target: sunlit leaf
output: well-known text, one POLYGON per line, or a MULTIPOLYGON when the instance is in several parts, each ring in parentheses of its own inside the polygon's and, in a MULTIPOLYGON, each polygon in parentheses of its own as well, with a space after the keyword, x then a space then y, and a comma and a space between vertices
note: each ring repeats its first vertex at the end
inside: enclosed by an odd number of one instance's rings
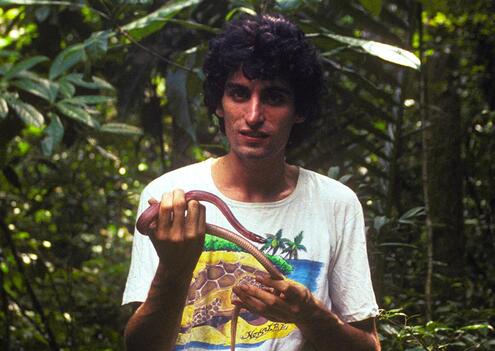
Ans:
POLYGON ((183 9, 197 4, 201 2, 201 0, 177 0, 175 1, 171 1, 150 14, 123 26, 122 30, 130 33, 134 39, 139 40, 158 30, 164 26, 167 21, 183 9))
POLYGON ((2 97, 0 95, 0 119, 2 119, 6 117, 8 113, 9 110, 8 107, 6 100, 2 97))
POLYGON ((10 79, 17 76, 20 73, 31 68, 40 63, 48 60, 48 58, 44 56, 35 56, 30 58, 29 58, 22 61, 16 64, 8 70, 5 74, 5 79, 10 79))
POLYGON ((44 130, 45 136, 41 142, 42 151, 45 156, 50 156, 53 152, 54 148, 60 143, 63 137, 64 133, 64 128, 59 116, 54 113, 49 113, 48 115, 51 121, 47 128, 44 130))
POLYGON ((254 16, 257 14, 256 11, 250 8, 246 7, 236 7, 227 13, 225 17, 226 21, 230 21, 235 14, 239 12, 248 14, 254 16))
POLYGON ((56 104, 59 111, 65 116, 75 120, 91 127, 96 128, 100 127, 98 121, 91 117, 89 113, 84 109, 69 103, 64 102, 60 102, 56 104))
POLYGON ((18 98, 9 94, 10 95, 3 95, 9 105, 26 125, 33 125, 37 127, 42 127, 44 122, 44 117, 36 108, 29 104, 24 102, 18 98))
POLYGON ((351 47, 360 49, 374 56, 376 56, 386 61, 400 65, 413 68, 417 70, 419 69, 421 64, 419 58, 411 52, 408 51, 395 46, 374 41, 349 37, 331 33, 323 33, 322 36, 330 38, 349 45, 351 47))
POLYGON ((117 134, 134 135, 142 135, 142 129, 131 125, 120 123, 107 123, 102 125, 99 129, 101 132, 105 132, 117 134))

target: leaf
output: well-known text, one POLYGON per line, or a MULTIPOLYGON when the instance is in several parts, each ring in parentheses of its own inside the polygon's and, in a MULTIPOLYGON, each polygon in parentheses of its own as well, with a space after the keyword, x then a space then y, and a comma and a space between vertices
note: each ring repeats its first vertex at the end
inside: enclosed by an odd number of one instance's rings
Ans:
POLYGON ((73 104, 84 105, 92 105, 101 103, 105 103, 113 100, 114 98, 109 96, 99 95, 81 95, 79 96, 78 96, 62 100, 64 102, 73 104))
POLYGON ((189 20, 172 19, 168 20, 172 23, 175 23, 180 25, 185 28, 197 30, 200 30, 212 33, 218 33, 221 31, 217 28, 216 28, 196 22, 189 20))
POLYGON ((178 126, 182 128, 186 133, 190 135, 193 141, 196 141, 196 136, 189 108, 187 84, 188 73, 183 70, 178 70, 174 71, 168 71, 166 79, 167 84, 167 88, 166 90, 169 108, 171 113, 176 121, 178 126))
POLYGON ((5 74, 5 79, 9 80, 10 79, 17 76, 20 73, 31 68, 40 63, 48 60, 49 59, 45 56, 36 56, 29 58, 22 61, 16 64, 8 70, 5 74))
POLYGON ((65 1, 43 0, 0 0, 0 5, 74 5, 74 3, 72 2, 65 1))
POLYGON ((377 17, 379 16, 383 5, 382 0, 360 0, 361 5, 368 11, 377 17))
POLYGON ((276 0, 276 2, 279 8, 284 11, 291 11, 295 10, 299 8, 303 1, 299 0, 276 0))
POLYGON ((61 95, 65 98, 69 98, 73 96, 75 93, 75 86, 66 80, 60 80, 59 82, 59 86, 61 95))
POLYGON ((106 123, 99 128, 99 131, 117 134, 132 135, 141 135, 143 134, 142 129, 134 126, 122 123, 106 123))
POLYGON ((7 115, 9 110, 8 107, 6 100, 2 97, 0 95, 0 119, 4 119, 7 115))
POLYGON ((250 8, 246 7, 236 7, 228 12, 225 18, 226 21, 230 21, 234 15, 238 12, 240 12, 248 14, 254 16, 256 16, 256 11, 250 8))
POLYGON ((77 106, 61 101, 62 102, 57 103, 56 105, 59 111, 66 116, 77 121, 87 125, 93 128, 98 128, 99 124, 97 120, 93 119, 87 111, 77 106))
POLYGON ((134 39, 139 40, 155 32, 164 26, 167 21, 183 9, 197 4, 201 2, 201 0, 175 0, 168 3, 152 13, 137 20, 127 24, 122 27, 123 31, 129 32, 134 39))
POLYGON ((386 61, 419 70, 421 63, 418 57, 411 52, 408 51, 395 46, 374 41, 344 36, 331 33, 323 33, 322 35, 353 47, 359 48, 371 55, 376 56, 386 61))
POLYGON ((46 135, 45 138, 41 141, 41 145, 42 151, 45 156, 51 156, 55 147, 60 143, 63 137, 64 133, 64 127, 58 115, 54 113, 49 113, 48 116, 50 117, 51 121, 47 128, 44 131, 46 135))
POLYGON ((50 102, 50 93, 49 89, 48 84, 45 83, 48 81, 38 82, 34 81, 30 79, 23 79, 12 82, 12 85, 20 89, 32 94, 40 97, 50 102))
POLYGON ((7 102, 26 125, 33 125, 37 127, 42 127, 44 123, 44 117, 36 108, 31 105, 24 102, 18 98, 13 96, 9 94, 4 96, 7 102))
POLYGON ((329 168, 327 172, 327 176, 333 179, 337 179, 338 176, 340 172, 340 167, 336 166, 333 166, 329 168))
POLYGON ((345 184, 352 178, 352 174, 348 174, 344 175, 337 180, 343 184, 345 184))
POLYGON ((56 78, 65 72, 70 68, 81 61, 85 59, 84 44, 76 44, 65 49, 58 54, 54 60, 50 68, 49 75, 49 79, 52 80, 56 78))
POLYGON ((83 44, 89 56, 93 58, 98 58, 105 54, 108 50, 108 41, 112 34, 113 33, 108 30, 102 31, 93 33, 83 44))
POLYGON ((373 221, 373 227, 377 233, 379 233, 382 227, 388 223, 389 221, 389 219, 385 216, 376 216, 373 221))
POLYGON ((93 76, 92 78, 92 82, 85 81, 82 74, 78 73, 73 73, 61 78, 60 82, 61 81, 68 81, 78 86, 83 87, 89 89, 99 89, 114 90, 114 88, 111 84, 100 78, 93 76))
POLYGON ((407 220, 414 217, 422 215, 424 215, 424 207, 420 206, 421 207, 416 207, 412 208, 407 211, 400 217, 399 221, 407 220))

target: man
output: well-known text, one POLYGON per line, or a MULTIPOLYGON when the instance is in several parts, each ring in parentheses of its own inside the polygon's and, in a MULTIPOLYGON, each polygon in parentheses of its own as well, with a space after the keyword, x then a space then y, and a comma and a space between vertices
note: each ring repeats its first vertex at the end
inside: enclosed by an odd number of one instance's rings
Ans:
POLYGON ((297 27, 282 17, 264 15, 244 17, 229 24, 224 32, 212 40, 205 62, 205 101, 209 111, 217 116, 230 145, 229 154, 172 171, 154 180, 143 190, 138 215, 155 199, 161 198, 158 225, 147 237, 136 231, 131 266, 123 303, 142 302, 126 326, 125 337, 128 350, 225 349, 229 343, 231 315, 235 304, 243 307, 238 326, 237 347, 261 350, 300 350, 304 348, 320 350, 379 350, 379 346, 374 319, 377 309, 370 279, 361 206, 351 190, 336 181, 285 162, 285 147, 303 134, 305 122, 317 116, 319 98, 323 89, 321 72, 314 50, 297 27), (286 275, 286 280, 271 280, 250 256, 213 237, 205 236, 205 222, 232 228, 215 206, 185 200, 184 191, 203 190, 216 194, 225 201, 243 225, 257 234, 271 233, 266 247, 275 256, 274 260, 286 275), (255 280, 255 285, 242 283, 255 280))

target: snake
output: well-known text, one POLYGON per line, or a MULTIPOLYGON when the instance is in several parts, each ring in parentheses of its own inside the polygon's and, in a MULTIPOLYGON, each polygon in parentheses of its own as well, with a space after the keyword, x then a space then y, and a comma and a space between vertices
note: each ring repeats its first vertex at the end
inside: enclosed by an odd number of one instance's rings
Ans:
MULTIPOLYGON (((227 240, 237 245, 245 250, 253 256, 266 270, 272 279, 277 280, 282 280, 286 278, 277 268, 259 249, 250 242, 265 243, 265 238, 246 229, 238 220, 234 215, 226 203, 219 197, 209 192, 200 190, 192 190, 185 193, 185 202, 192 200, 209 202, 217 207, 236 231, 242 235, 239 235, 225 228, 210 223, 206 223, 206 232, 210 234, 227 240)), ((160 204, 158 202, 150 205, 139 217, 136 223, 136 227, 140 233, 147 234, 157 226, 160 204)), ((240 312, 241 306, 235 304, 231 319, 231 327, 230 350, 235 351, 235 346, 237 327, 237 322, 240 312)))

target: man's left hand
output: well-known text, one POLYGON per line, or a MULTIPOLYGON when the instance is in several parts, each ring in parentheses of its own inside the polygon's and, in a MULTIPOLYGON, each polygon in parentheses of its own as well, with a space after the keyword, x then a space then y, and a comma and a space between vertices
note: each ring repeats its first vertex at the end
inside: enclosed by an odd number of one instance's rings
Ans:
POLYGON ((237 285, 233 290, 240 300, 232 300, 234 304, 239 305, 252 312, 263 316, 272 321, 290 323, 303 323, 314 315, 318 308, 318 302, 309 290, 309 289, 302 285, 288 280, 274 280, 267 277, 257 276, 256 280, 267 288, 263 289, 252 285, 237 285))

